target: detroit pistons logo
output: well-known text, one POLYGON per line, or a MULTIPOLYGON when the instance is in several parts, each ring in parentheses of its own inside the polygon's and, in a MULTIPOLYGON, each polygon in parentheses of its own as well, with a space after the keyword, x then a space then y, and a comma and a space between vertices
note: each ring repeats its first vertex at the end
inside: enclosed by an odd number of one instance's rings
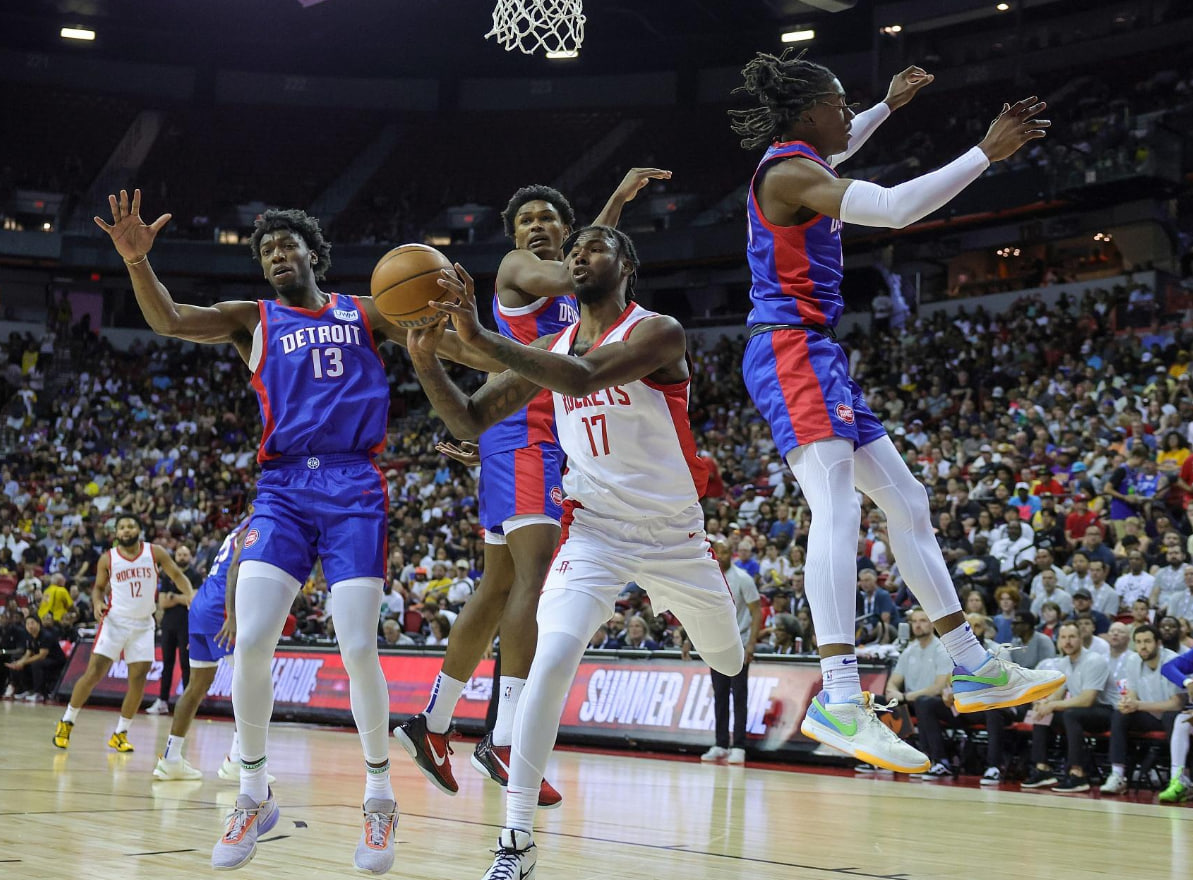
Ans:
POLYGON ((258 540, 260 536, 258 530, 253 528, 247 532, 243 546, 247 548, 253 546, 258 540))
POLYGON ((851 425, 855 422, 855 417, 853 409, 844 403, 839 403, 836 408, 836 417, 846 425, 851 425))
POLYGON ((564 498, 560 486, 553 486, 550 491, 550 496, 552 503, 556 506, 562 506, 564 498))

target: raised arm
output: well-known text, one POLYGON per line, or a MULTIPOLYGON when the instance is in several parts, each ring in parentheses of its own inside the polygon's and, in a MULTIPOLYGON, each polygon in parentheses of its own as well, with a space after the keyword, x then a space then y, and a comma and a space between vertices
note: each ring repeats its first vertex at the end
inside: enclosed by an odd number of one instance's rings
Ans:
POLYGON ((156 333, 197 343, 234 343, 247 363, 252 343, 253 332, 259 320, 258 303, 245 301, 221 303, 211 307, 201 307, 176 303, 165 286, 159 281, 148 261, 148 255, 159 232, 172 217, 169 213, 161 215, 151 224, 145 224, 140 217, 141 190, 135 188, 130 206, 127 190, 121 190, 119 197, 110 194, 109 201, 113 219, 111 225, 96 215, 94 222, 108 234, 127 267, 138 303, 149 326, 156 333))
POLYGON ((617 226, 624 206, 635 198, 639 191, 653 179, 667 180, 673 176, 671 171, 655 168, 631 168, 611 195, 592 225, 617 226))
POLYGON ((883 101, 864 111, 855 115, 851 123, 848 146, 845 152, 828 157, 829 164, 834 167, 850 158, 867 142, 869 138, 890 115, 894 111, 910 102, 920 89, 934 81, 934 76, 921 68, 913 65, 893 77, 886 96, 883 101))
POLYGON ((457 302, 436 303, 438 308, 450 315, 462 342, 497 360, 535 385, 574 397, 581 397, 601 389, 645 378, 660 370, 683 361, 686 351, 686 335, 681 325, 668 315, 642 321, 627 340, 600 346, 581 358, 554 353, 539 345, 527 346, 482 328, 477 314, 472 279, 457 263, 456 274, 464 283, 446 277, 439 283, 456 296, 457 302))
POLYGON ((772 222, 790 225, 798 211, 806 209, 854 224, 882 228, 903 228, 941 208, 981 175, 991 162, 1007 158, 1029 141, 1044 137, 1051 122, 1035 117, 1047 106, 1032 97, 1004 107, 981 143, 944 167, 894 187, 887 188, 869 182, 836 177, 818 163, 804 159, 791 159, 778 163, 766 173, 758 189, 767 217, 772 222))

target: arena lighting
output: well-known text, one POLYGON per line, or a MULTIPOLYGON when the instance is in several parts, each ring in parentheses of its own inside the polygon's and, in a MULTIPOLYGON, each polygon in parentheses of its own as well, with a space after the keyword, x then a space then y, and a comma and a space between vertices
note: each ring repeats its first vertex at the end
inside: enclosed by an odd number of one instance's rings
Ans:
POLYGON ((889 35, 895 35, 901 32, 903 29, 901 25, 896 24, 880 28, 880 32, 889 35))
POLYGON ((1003 12, 1010 10, 1010 4, 1003 2, 996 5, 996 10, 1003 12))
POLYGON ((554 50, 545 52, 545 58, 553 60, 578 58, 579 54, 578 50, 554 50))
POLYGON ((65 39, 85 41, 95 41, 96 34, 93 30, 81 28, 66 27, 62 27, 60 31, 60 36, 65 39))
POLYGON ((811 29, 799 30, 782 33, 781 40, 784 43, 792 43, 810 41, 815 38, 815 31, 811 29))

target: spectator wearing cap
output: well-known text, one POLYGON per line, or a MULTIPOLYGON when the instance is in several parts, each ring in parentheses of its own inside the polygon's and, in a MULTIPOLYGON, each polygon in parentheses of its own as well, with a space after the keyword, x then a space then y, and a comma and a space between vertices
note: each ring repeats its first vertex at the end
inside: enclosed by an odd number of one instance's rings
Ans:
POLYGON ((1066 540, 1070 548, 1076 548, 1080 543, 1090 527, 1098 528, 1100 543, 1101 539, 1101 530, 1098 526, 1099 514, 1089 509, 1088 497, 1082 493, 1077 493, 1072 496, 1070 512, 1066 515, 1064 528, 1066 540))
POLYGON ((1095 622, 1090 612, 1074 614, 1073 620, 1078 624, 1083 649, 1093 651, 1109 659, 1110 650, 1108 641, 1095 635, 1095 622))
POLYGON ((1035 543, 1037 547, 1042 547, 1053 551, 1053 555, 1062 558, 1068 558, 1068 547, 1063 527, 1060 523, 1052 495, 1043 495, 1041 498, 1043 506, 1033 519, 1033 527, 1035 531, 1035 543))
POLYGON ((1083 587, 1072 592, 1073 609, 1070 615, 1070 619, 1076 619, 1082 615, 1088 614, 1094 623, 1094 632, 1097 636, 1108 632, 1111 622, 1110 618, 1102 612, 1093 607, 1093 600, 1092 593, 1083 587))
POLYGON ((412 577, 409 586, 410 597, 416 602, 421 602, 426 594, 428 583, 428 571, 426 567, 419 565, 414 568, 412 577))
POLYGON ((1026 532, 1023 522, 1017 520, 1006 523, 1006 532, 1005 537, 998 538, 993 544, 990 552, 998 561, 1001 573, 1016 570, 1021 562, 1026 562, 1030 563, 1034 555, 1033 550, 1034 545, 1032 536, 1026 532))
POLYGON ((1036 481, 1031 491, 1032 495, 1041 496, 1049 495, 1054 497, 1066 494, 1066 488, 1049 469, 1047 465, 1040 464, 1036 468, 1036 481))
POLYGON ((737 506, 737 520, 742 526, 753 527, 757 522, 760 515, 759 511, 763 502, 762 498, 758 496, 756 487, 752 484, 747 484, 743 489, 743 496, 737 506))
POLYGON ((924 431, 924 424, 921 419, 916 418, 911 421, 910 425, 905 434, 905 439, 916 447, 916 449, 922 451, 928 443, 930 439, 929 435, 924 431))
POLYGON ((1042 506, 1039 497, 1031 494, 1031 487, 1026 481, 1020 481, 1015 484, 1013 496, 1008 500, 1008 505, 1016 510, 1021 520, 1030 522, 1034 515, 1042 506))
POLYGON ((468 560, 462 557, 454 562, 455 576, 447 592, 447 598, 449 607, 458 612, 471 597, 475 591, 475 582, 470 576, 470 564, 468 560))

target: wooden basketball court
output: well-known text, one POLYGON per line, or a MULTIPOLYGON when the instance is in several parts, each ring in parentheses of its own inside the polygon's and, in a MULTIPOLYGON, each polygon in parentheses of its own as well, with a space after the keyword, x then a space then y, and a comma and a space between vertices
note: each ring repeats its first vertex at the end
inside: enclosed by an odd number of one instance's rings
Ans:
MULTIPOLYGON (((930 878, 1107 876, 1187 877, 1193 845, 1193 809, 1085 795, 1068 796, 856 776, 851 772, 822 773, 701 765, 697 759, 672 760, 567 751, 555 754, 549 774, 566 798, 561 809, 540 812, 536 834, 540 880, 679 877, 685 880, 732 880, 736 878, 930 878)), ((0 878, 210 878, 209 853, 237 791, 215 775, 232 732, 229 722, 197 720, 186 743, 187 758, 208 775, 202 782, 154 782, 151 772, 171 719, 140 715, 129 734, 137 752, 119 755, 105 747, 117 713, 97 708, 82 712, 67 753, 49 743, 61 707, 0 703, 0 878)), ((358 738, 348 731, 277 724, 271 733, 271 763, 282 818, 239 877, 330 878, 353 874, 352 853, 358 837, 362 780, 358 738)), ((469 767, 470 743, 461 743, 453 762, 462 789, 456 798, 445 797, 425 781, 399 747, 393 748, 394 780, 402 813, 394 876, 440 880, 480 880, 504 816, 502 792, 469 767)))

